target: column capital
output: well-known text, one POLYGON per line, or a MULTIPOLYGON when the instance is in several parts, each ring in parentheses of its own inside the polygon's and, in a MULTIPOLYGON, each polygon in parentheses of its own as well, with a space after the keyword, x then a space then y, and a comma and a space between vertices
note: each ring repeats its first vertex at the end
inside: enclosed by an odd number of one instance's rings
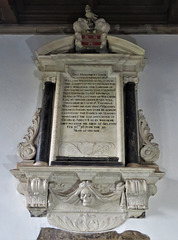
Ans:
POLYGON ((139 78, 134 76, 135 77, 131 76, 123 76, 123 80, 124 84, 128 83, 129 82, 134 82, 132 83, 138 84, 139 82, 139 78))
POLYGON ((56 83, 57 78, 56 73, 44 73, 41 78, 41 83, 42 81, 43 85, 47 82, 56 83))

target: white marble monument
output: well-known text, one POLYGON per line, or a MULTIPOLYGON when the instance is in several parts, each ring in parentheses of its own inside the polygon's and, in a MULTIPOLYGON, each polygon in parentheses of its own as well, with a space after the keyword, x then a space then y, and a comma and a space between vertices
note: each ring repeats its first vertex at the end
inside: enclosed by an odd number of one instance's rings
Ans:
POLYGON ((93 23, 92 27, 88 30, 90 35, 96 36, 97 29, 96 16, 90 10, 87 19, 79 20, 74 25, 75 35, 52 42, 38 49, 36 64, 42 76, 41 80, 44 90, 42 109, 38 109, 33 119, 32 124, 25 136, 25 141, 19 144, 18 151, 23 161, 17 165, 16 169, 12 170, 12 174, 20 180, 18 191, 25 196, 28 209, 33 217, 46 216, 50 224, 65 230, 79 232, 100 232, 110 230, 117 227, 130 217, 143 217, 149 205, 149 197, 156 194, 157 190, 155 184, 164 175, 154 162, 159 158, 159 151, 158 144, 152 142, 153 137, 142 111, 137 111, 136 90, 138 83, 138 73, 143 70, 146 62, 144 57, 145 51, 137 45, 116 37, 108 36, 105 30, 105 43, 101 42, 100 48, 104 44, 105 52, 99 53, 95 51, 98 47, 92 46, 88 53, 88 46, 82 45, 82 52, 79 53, 78 33, 86 32, 85 26, 79 31, 81 21, 93 23), (88 21, 91 16, 95 17, 88 21))

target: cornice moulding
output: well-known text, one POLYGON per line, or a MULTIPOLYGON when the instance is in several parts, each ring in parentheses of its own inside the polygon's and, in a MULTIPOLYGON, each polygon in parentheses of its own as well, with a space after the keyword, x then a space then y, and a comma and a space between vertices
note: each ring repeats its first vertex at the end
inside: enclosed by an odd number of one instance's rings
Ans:
MULTIPOLYGON (((72 34, 73 32, 72 26, 69 24, 47 24, 49 25, 41 24, 1 24, 0 27, 0 35, 6 34, 15 35, 25 35, 29 34, 38 35, 49 35, 56 34, 54 35, 72 34)), ((111 24, 110 34, 147 34, 151 35, 156 34, 178 34, 178 25, 174 24, 149 24, 143 25, 129 26, 119 25, 121 26, 111 24)))

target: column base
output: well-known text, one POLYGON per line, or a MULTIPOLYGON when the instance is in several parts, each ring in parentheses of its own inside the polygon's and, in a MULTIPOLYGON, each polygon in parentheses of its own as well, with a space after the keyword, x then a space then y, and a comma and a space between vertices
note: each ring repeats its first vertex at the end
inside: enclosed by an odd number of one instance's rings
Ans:
POLYGON ((35 166, 48 166, 48 163, 42 161, 38 161, 33 164, 35 166))
POLYGON ((132 168, 136 167, 134 168, 141 167, 141 165, 137 163, 129 163, 125 166, 128 167, 134 167, 132 168))

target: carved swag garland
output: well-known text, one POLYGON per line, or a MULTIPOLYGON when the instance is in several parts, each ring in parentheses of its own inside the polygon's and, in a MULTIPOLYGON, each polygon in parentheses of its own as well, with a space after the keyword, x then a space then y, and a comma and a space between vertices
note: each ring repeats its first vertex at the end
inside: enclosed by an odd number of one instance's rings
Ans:
POLYGON ((104 194, 100 193, 93 185, 92 182, 88 181, 84 181, 80 183, 78 188, 74 191, 68 194, 60 192, 60 186, 58 189, 58 184, 50 184, 49 188, 51 195, 61 201, 61 200, 65 203, 74 204, 76 208, 76 206, 81 204, 85 207, 93 207, 97 209, 98 207, 101 208, 101 206, 106 210, 104 206, 104 204, 116 201, 118 201, 120 207, 123 209, 127 206, 126 205, 124 190, 124 186, 123 182, 119 182, 112 193, 104 194))

